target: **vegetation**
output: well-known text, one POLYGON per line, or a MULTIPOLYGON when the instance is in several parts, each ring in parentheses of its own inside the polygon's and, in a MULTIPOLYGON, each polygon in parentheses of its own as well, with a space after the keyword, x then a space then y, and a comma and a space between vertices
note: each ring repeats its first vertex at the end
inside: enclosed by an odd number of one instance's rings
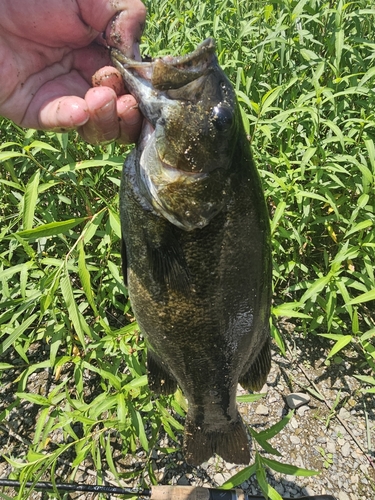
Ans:
MULTIPOLYGON (((147 1, 148 22, 141 50, 150 55, 188 52, 209 35, 216 39, 219 60, 236 87, 244 121, 270 208, 274 255, 274 284, 273 335, 282 352, 285 344, 276 324, 279 317, 292 317, 298 332, 327 337, 332 344, 328 359, 355 350, 355 372, 363 384, 363 391, 375 393, 375 227, 375 44, 372 39, 375 20, 374 0, 336 1, 311 0, 159 1, 147 1)), ((40 408, 35 433, 27 455, 20 460, 7 456, 21 480, 37 480, 46 471, 54 473, 59 457, 74 450, 73 471, 89 455, 101 477, 103 449, 107 466, 117 475, 111 448, 112 438, 121 439, 123 454, 144 449, 150 480, 154 479, 149 460, 161 428, 174 440, 182 426, 177 417, 184 414, 184 399, 180 396, 156 399, 149 393, 145 373, 144 344, 133 318, 120 272, 118 194, 120 172, 127 150, 115 145, 95 148, 80 141, 74 133, 68 135, 22 130, 6 120, 0 121, 0 377, 14 377, 15 398, 0 414, 0 421, 29 401, 40 408), (54 373, 54 389, 44 395, 25 391, 32 374, 44 369, 54 373), (50 442, 50 434, 63 428, 63 444, 50 442), (95 380, 94 388, 87 390, 87 379, 95 380)), ((240 477, 258 470, 262 488, 267 490, 261 467, 278 464, 257 454, 257 462, 240 477)), ((17 498, 28 498, 25 487, 17 498)), ((134 478, 143 471, 131 471, 134 478)))

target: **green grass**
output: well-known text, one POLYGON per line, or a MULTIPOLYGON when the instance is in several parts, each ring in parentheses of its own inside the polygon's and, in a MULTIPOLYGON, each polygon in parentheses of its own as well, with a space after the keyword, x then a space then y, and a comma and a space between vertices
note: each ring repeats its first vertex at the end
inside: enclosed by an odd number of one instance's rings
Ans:
MULTIPOLYGON (((149 14, 141 51, 153 56, 167 53, 180 54, 191 50, 207 36, 215 36, 220 62, 236 87, 245 124, 270 208, 273 241, 274 279, 273 337, 283 351, 283 338, 277 327, 279 317, 291 317, 297 332, 328 337, 331 357, 353 350, 358 354, 353 369, 363 384, 363 391, 375 392, 375 275, 375 128, 375 44, 373 40, 375 1, 331 2, 317 1, 174 1, 146 2, 149 14)), ((41 411, 33 440, 26 456, 9 458, 22 480, 38 478, 45 470, 53 472, 61 455, 74 453, 73 472, 85 457, 90 457, 100 474, 104 455, 107 467, 117 474, 111 456, 111 439, 121 439, 123 454, 143 448, 149 458, 161 427, 174 439, 182 425, 165 409, 170 407, 183 416, 183 401, 172 398, 155 400, 149 393, 145 377, 144 344, 131 317, 131 311, 120 273, 118 195, 120 171, 127 149, 116 146, 94 147, 81 142, 74 133, 67 135, 22 130, 4 119, 0 123, 0 380, 14 376, 15 401, 0 414, 0 422, 27 401, 39 406, 41 411), (30 375, 47 368, 55 378, 55 389, 45 396, 25 392, 30 375), (48 442, 54 429, 64 426, 65 445, 48 442), (96 381, 96 390, 89 395, 84 382, 91 377, 96 381), (39 360, 32 348, 36 345, 49 352, 39 360), (79 421, 81 430, 78 436, 74 426, 79 421)), ((27 493, 21 491, 18 498, 27 498, 27 493)))

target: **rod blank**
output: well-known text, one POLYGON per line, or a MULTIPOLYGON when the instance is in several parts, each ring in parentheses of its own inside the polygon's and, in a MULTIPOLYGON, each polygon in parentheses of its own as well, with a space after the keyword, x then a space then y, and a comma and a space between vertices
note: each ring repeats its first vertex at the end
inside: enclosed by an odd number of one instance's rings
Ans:
MULTIPOLYGON (((238 489, 226 490, 211 488, 188 486, 154 486, 150 489, 134 489, 102 485, 91 485, 74 483, 28 482, 23 485, 28 488, 33 488, 37 490, 87 492, 134 496, 141 498, 147 498, 151 500, 264 500, 264 496, 256 496, 246 495, 243 491, 238 489)), ((302 496, 295 500, 336 500, 333 496, 329 495, 302 496)), ((0 479, 0 487, 4 486, 16 488, 20 488, 21 484, 19 481, 7 479, 0 479)))

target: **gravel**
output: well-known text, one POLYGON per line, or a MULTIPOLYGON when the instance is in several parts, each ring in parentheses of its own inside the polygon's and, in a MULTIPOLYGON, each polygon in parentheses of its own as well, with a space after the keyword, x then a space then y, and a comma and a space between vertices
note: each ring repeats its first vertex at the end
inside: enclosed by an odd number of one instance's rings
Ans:
MULTIPOLYGON (((281 453, 281 457, 263 455, 286 464, 290 464, 303 468, 322 471, 319 476, 305 477, 281 474, 274 471, 267 472, 267 481, 285 498, 297 498, 304 495, 329 494, 340 500, 369 500, 375 497, 374 448, 375 444, 375 398, 362 393, 360 383, 353 375, 350 364, 343 360, 328 366, 324 364, 329 346, 321 338, 311 335, 306 338, 293 334, 293 346, 288 347, 287 355, 283 357, 275 350, 271 372, 262 391, 266 395, 259 401, 252 404, 241 403, 238 408, 244 420, 257 432, 267 429, 278 422, 294 408, 294 414, 286 427, 268 442, 281 453)), ((220 486, 243 468, 226 462, 216 456, 198 467, 190 467, 184 461, 181 452, 166 455, 156 448, 152 453, 151 465, 160 484, 170 484, 208 486, 220 486)), ((29 404, 10 412, 0 423, 0 478, 7 478, 12 468, 2 455, 17 457, 24 456, 26 449, 32 438, 38 415, 36 408, 29 404)), ((121 457, 119 451, 115 457, 119 473, 144 467, 145 455, 142 451, 135 456, 121 457)), ((32 375, 27 389, 32 392, 45 394, 54 387, 44 370, 32 375)), ((0 387, 0 413, 6 409, 13 397, 14 385, 3 376, 0 387)), ((96 473, 92 469, 92 464, 87 461, 79 466, 76 480, 89 484, 96 484, 96 473)), ((248 495, 261 495, 255 476, 251 476, 240 485, 248 495)), ((67 480, 71 471, 70 464, 61 463, 56 472, 61 481, 67 480)), ((99 495, 90 493, 85 495, 73 494, 64 498, 82 500, 97 500, 99 495)), ((160 446, 174 445, 167 436, 161 436, 160 446)), ((58 428, 51 437, 56 442, 61 442, 62 434, 58 428)), ((33 492, 30 499, 48 498, 40 493, 33 492)), ((9 496, 14 497, 16 493, 9 488, 3 491, 9 496)), ((109 482, 117 484, 112 475, 108 474, 109 482)), ((131 487, 139 485, 129 483, 122 486, 131 487)), ((239 386, 239 394, 245 393, 239 386)), ((114 499, 119 497, 107 496, 114 499)), ((147 483, 146 472, 144 478, 147 483)))

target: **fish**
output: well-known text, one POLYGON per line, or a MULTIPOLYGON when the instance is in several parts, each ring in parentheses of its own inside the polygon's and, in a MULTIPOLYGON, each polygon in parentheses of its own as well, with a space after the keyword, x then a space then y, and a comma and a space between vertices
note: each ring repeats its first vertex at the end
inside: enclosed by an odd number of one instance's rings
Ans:
POLYGON ((216 453, 230 463, 249 464, 251 447, 246 427, 238 411, 236 396, 238 382, 247 390, 259 391, 265 383, 271 366, 269 323, 272 285, 272 271, 269 215, 258 171, 255 166, 233 86, 218 63, 214 39, 208 38, 189 54, 175 57, 167 55, 142 62, 131 60, 116 49, 112 49, 113 64, 120 71, 127 89, 135 98, 145 119, 139 141, 124 163, 120 191, 120 208, 123 271, 135 317, 147 343, 147 371, 149 388, 156 394, 173 394, 179 386, 188 402, 183 441, 183 452, 187 464, 200 465, 216 453))

